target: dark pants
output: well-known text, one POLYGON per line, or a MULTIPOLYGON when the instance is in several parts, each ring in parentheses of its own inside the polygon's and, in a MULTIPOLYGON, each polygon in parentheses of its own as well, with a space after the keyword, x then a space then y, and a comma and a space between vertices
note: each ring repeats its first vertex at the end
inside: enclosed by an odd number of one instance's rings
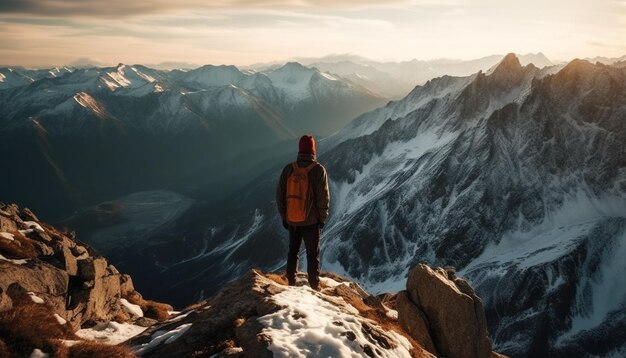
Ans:
POLYGON ((296 275, 298 269, 299 253, 302 241, 304 241, 307 255, 307 270, 309 283, 313 289, 319 287, 320 257, 320 227, 316 225, 297 227, 291 226, 289 229, 289 249, 287 261, 287 278, 290 285, 295 285, 296 275))

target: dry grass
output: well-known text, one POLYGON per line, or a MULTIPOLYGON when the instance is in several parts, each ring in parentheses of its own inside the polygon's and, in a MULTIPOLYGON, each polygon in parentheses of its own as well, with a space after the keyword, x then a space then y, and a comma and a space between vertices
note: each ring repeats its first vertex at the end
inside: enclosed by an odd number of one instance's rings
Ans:
POLYGON ((113 317, 113 321, 120 323, 124 323, 129 321, 130 319, 130 318, 127 314, 123 312, 119 312, 113 317))
POLYGON ((145 307, 141 306, 144 313, 146 317, 158 320, 160 322, 167 320, 170 316, 169 312, 173 308, 169 305, 149 300, 144 300, 145 307))
POLYGON ((184 312, 195 310, 202 307, 203 306, 207 303, 206 299, 205 301, 201 301, 187 306, 183 309, 183 313, 184 312))
POLYGON ((11 355, 11 351, 10 351, 8 346, 7 345, 4 341, 2 337, 0 337, 0 357, 10 357, 11 355))
POLYGON ((0 345, 0 352, 3 348, 13 353, 8 356, 29 356, 32 352, 34 348, 38 348, 45 352, 54 353, 53 357, 62 356, 63 348, 56 343, 54 339, 76 339, 69 324, 64 325, 60 325, 54 316, 54 312, 51 308, 44 304, 27 303, 23 301, 11 310, 0 313, 0 337, 2 337, 3 345, 0 345))
POLYGON ((269 279, 281 285, 288 285, 288 282, 286 278, 284 273, 268 273, 264 275, 269 279))
POLYGON ((62 231, 53 226, 43 222, 39 222, 39 223, 49 236, 55 240, 62 240, 64 236, 65 237, 69 237, 69 232, 68 230, 64 230, 62 231))
POLYGON ((169 311, 173 310, 172 306, 167 304, 162 303, 150 300, 145 300, 140 294, 135 291, 125 297, 130 303, 138 305, 144 313, 144 317, 155 319, 161 322, 167 320, 169 317, 169 311))
POLYGON ((73 345, 70 349, 67 358, 92 358, 96 357, 101 358, 133 358, 137 357, 131 349, 125 346, 119 345, 116 346, 100 344, 100 343, 86 341, 73 345))
POLYGON ((33 258, 37 256, 34 245, 33 245, 31 240, 27 238, 22 234, 18 231, 12 231, 8 233, 13 234, 14 240, 12 241, 2 238, 0 238, 0 254, 8 258, 13 259, 26 259, 33 258))

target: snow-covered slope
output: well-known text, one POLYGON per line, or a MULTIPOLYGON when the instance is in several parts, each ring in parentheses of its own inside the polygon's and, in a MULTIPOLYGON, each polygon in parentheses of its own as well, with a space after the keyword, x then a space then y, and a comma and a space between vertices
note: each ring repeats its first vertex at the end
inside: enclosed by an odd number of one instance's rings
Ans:
MULTIPOLYGON (((404 99, 359 117, 338 134, 320 143, 322 164, 326 165, 331 179, 331 218, 325 228, 322 249, 322 267, 353 277, 373 291, 397 290, 409 270, 416 262, 455 266, 467 276, 487 303, 487 316, 496 347, 515 356, 559 354, 605 354, 625 348, 626 340, 621 335, 603 336, 605 329, 622 329, 626 297, 617 287, 626 271, 617 259, 622 247, 626 212, 626 86, 626 69, 577 60, 560 67, 540 69, 531 65, 522 67, 515 55, 508 55, 491 71, 463 78, 441 77, 419 87, 404 99)), ((276 168, 219 207, 196 209, 205 215, 187 221, 175 230, 204 243, 201 254, 189 254, 190 260, 176 264, 164 255, 164 273, 167 280, 200 268, 212 272, 225 265, 231 273, 259 266, 273 269, 281 267, 286 244, 275 237, 284 235, 271 198, 280 168, 276 168), (207 211, 217 219, 207 219, 207 211)), ((204 279, 202 274, 192 278, 211 284, 230 279, 228 273, 204 279)))

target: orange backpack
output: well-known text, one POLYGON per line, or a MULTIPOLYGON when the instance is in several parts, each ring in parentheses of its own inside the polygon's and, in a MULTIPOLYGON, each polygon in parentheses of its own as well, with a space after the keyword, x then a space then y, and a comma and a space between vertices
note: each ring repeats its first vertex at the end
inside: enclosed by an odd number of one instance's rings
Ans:
POLYGON ((317 163, 313 163, 306 167, 302 168, 298 167, 297 162, 292 163, 293 170, 287 180, 286 188, 287 204, 287 221, 294 223, 304 222, 308 216, 311 205, 307 208, 307 203, 309 196, 309 186, 308 173, 317 163))

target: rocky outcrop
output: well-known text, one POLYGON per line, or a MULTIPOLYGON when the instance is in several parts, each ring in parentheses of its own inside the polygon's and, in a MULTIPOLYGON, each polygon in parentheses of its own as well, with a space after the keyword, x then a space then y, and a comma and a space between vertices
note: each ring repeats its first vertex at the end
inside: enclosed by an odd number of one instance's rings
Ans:
POLYGON ((104 321, 125 321, 133 317, 119 299, 131 297, 142 297, 135 290, 129 276, 122 274, 103 257, 97 255, 95 251, 75 239, 73 233, 64 233, 42 222, 27 208, 21 210, 15 205, 0 205, 0 312, 10 310, 19 299, 30 293, 42 299, 53 308, 54 312, 71 324, 74 329, 104 321))
POLYGON ((306 286, 305 274, 299 275, 297 287, 290 287, 281 275, 264 273, 252 270, 224 289, 215 298, 195 306, 177 318, 152 327, 129 342, 144 357, 164 357, 198 355, 206 356, 271 357, 278 352, 282 356, 338 356, 403 357, 434 357, 400 327, 383 300, 367 293, 356 284, 329 273, 322 273, 321 291, 313 291, 306 286), (180 331, 182 327, 189 327, 185 334, 169 344, 155 344, 163 333, 180 331), (334 313, 326 319, 327 310, 334 313))
POLYGON ((408 332, 430 352, 436 355, 454 358, 480 358, 493 356, 491 343, 488 333, 484 309, 481 301, 467 282, 460 278, 456 277, 452 269, 432 268, 423 264, 419 264, 410 271, 405 291, 398 293, 396 302, 399 322, 408 332))

